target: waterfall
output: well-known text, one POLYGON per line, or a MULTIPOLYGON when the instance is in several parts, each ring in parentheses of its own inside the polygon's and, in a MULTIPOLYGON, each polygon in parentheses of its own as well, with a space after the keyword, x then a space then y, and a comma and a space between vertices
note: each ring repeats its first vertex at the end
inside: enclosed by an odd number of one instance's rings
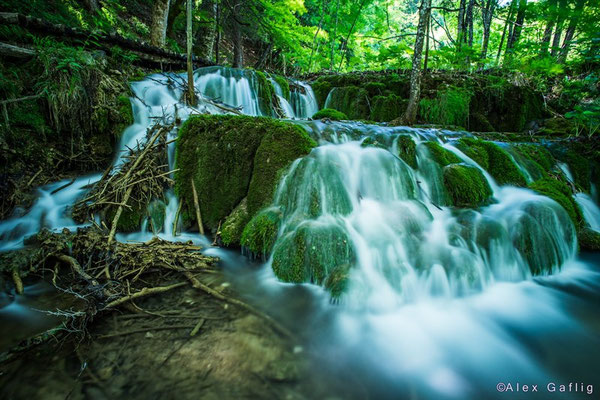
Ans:
MULTIPOLYGON (((287 265, 301 262, 308 271, 305 280, 330 286, 325 277, 341 273, 350 275, 344 298, 349 305, 359 307, 390 307, 424 298, 461 296, 480 290, 496 281, 516 281, 529 278, 533 270, 552 272, 574 256, 577 248, 574 227, 566 212, 554 201, 525 189, 513 187, 499 187, 486 172, 486 178, 494 189, 494 203, 477 209, 460 209, 437 206, 444 203, 444 188, 439 167, 425 149, 417 145, 417 170, 395 155, 398 137, 409 132, 410 140, 426 142, 433 132, 426 130, 403 128, 369 127, 377 133, 377 139, 384 146, 362 147, 361 140, 348 136, 348 131, 360 129, 359 124, 335 122, 327 125, 311 123, 302 123, 322 145, 312 151, 310 155, 295 162, 280 184, 272 207, 283 215, 270 263, 279 276, 288 279, 287 265)), ((447 143, 466 164, 478 164, 447 143)))
POLYGON ((295 118, 296 116, 293 108, 286 98, 284 96, 283 91, 281 87, 277 81, 269 77, 269 80, 273 86, 280 105, 284 114, 285 118, 295 118))
POLYGON ((583 214, 584 219, 591 229, 595 231, 600 232, 600 209, 591 197, 584 193, 578 193, 575 195, 575 199, 581 210, 583 214))
POLYGON ((312 117, 319 109, 317 101, 311 86, 301 81, 294 81, 294 86, 290 86, 290 100, 294 113, 297 118, 306 119, 312 117))

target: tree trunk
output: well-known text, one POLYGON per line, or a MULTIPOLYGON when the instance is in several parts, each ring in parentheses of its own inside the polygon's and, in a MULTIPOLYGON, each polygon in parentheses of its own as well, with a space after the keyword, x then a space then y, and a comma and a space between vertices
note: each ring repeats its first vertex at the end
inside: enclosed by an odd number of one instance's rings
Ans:
POLYGON ((187 95, 188 105, 195 106, 197 102, 195 93, 194 88, 193 69, 192 56, 193 43, 192 20, 193 0, 187 0, 186 11, 186 33, 187 55, 187 74, 188 80, 187 91, 187 95))
POLYGON ((243 68, 243 41, 241 29, 241 25, 239 22, 237 14, 241 6, 241 0, 235 0, 233 8, 232 29, 233 53, 233 61, 232 63, 234 68, 243 68))
POLYGON ((497 4, 497 0, 487 0, 487 2, 482 10, 483 28, 483 32, 482 49, 481 56, 482 62, 486 58, 488 50, 491 29, 491 25, 493 18, 494 12, 497 4))
POLYGON ((220 2, 215 1, 216 13, 215 27, 216 29, 216 36, 214 45, 215 63, 219 65, 220 56, 220 52, 221 30, 221 9, 220 2))
POLYGON ((568 28, 567 29, 558 59, 558 63, 565 63, 571 44, 573 38, 583 10, 585 4, 585 0, 577 0, 576 4, 571 16, 568 28))
POLYGON ((514 11, 514 7, 516 3, 517 0, 512 0, 508 13, 505 23, 498 50, 496 57, 496 65, 499 62, 504 42, 508 28, 511 23, 510 22, 513 16, 514 11))
POLYGON ((206 18, 198 28, 195 35, 196 39, 195 40, 198 53, 196 54, 201 54, 208 59, 212 59, 215 46, 215 41, 217 33, 217 2, 214 0, 203 0, 200 6, 200 10, 202 11, 202 15, 206 18))
POLYGON ((335 15, 335 19, 334 32, 332 37, 331 38, 331 49, 330 60, 330 70, 333 71, 334 65, 334 51, 337 33, 337 29, 339 13, 339 6, 340 0, 337 0, 335 15))
POLYGON ((557 20, 552 44, 551 53, 551 57, 557 57, 560 47, 563 25, 565 19, 565 15, 568 5, 567 0, 560 0, 559 3, 557 20))
POLYGON ((548 0, 548 8, 547 21, 541 43, 541 47, 540 58, 541 58, 547 55, 554 28, 556 22, 557 14, 557 0, 548 0))
POLYGON ((519 0, 518 4, 518 8, 514 25, 511 34, 508 39, 507 44, 507 51, 512 50, 518 41, 520 37, 522 30, 524 22, 526 8, 527 4, 527 0, 519 0))
POLYGON ((164 47, 166 38, 167 26, 169 11, 170 0, 155 0, 155 2, 152 17, 150 37, 151 44, 160 47, 164 47))
POLYGON ((416 36, 412 64, 410 83, 410 93, 408 106, 404 116, 404 122, 408 125, 412 125, 415 123, 419 104, 421 87, 421 64, 426 28, 431 10, 431 0, 422 0, 419 10, 419 19, 416 36))
POLYGON ((429 48, 431 28, 431 12, 429 12, 426 31, 425 55, 424 60, 423 67, 423 71, 427 72, 428 66, 429 52, 429 48))
POLYGON ((467 43, 469 47, 473 47, 473 9, 475 1, 476 0, 469 0, 466 11, 466 18, 465 24, 468 30, 468 39, 467 43))
POLYGON ((185 0, 172 0, 171 2, 170 9, 168 13, 167 22, 167 29, 166 33, 167 37, 171 37, 173 33, 173 24, 177 16, 181 14, 183 8, 185 8, 185 0))
POLYGON ((461 47, 465 37, 464 31, 465 25, 465 16, 466 0, 460 0, 458 15, 457 28, 457 47, 461 47))

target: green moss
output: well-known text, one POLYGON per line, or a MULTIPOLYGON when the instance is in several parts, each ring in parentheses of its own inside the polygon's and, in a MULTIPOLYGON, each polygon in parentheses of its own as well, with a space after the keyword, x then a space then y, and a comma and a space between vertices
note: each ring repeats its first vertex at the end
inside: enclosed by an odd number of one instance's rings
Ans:
POLYGON ((263 114, 267 115, 271 115, 273 112, 273 100, 275 93, 272 83, 268 80, 266 76, 263 72, 254 70, 254 73, 258 82, 258 92, 259 106, 263 114))
POLYGON ((588 228, 582 228, 578 233, 578 241, 580 249, 586 251, 600 251, 600 233, 596 231, 592 230, 588 228))
POLYGON ((134 123, 134 119, 132 107, 129 97, 124 95, 122 95, 117 98, 118 110, 118 116, 116 119, 114 132, 115 136, 119 137, 126 128, 134 123))
POLYGON ((399 135, 397 139, 398 156, 410 166, 414 169, 418 168, 417 164, 416 153, 416 145, 413 139, 408 135, 399 135))
POLYGON ((382 95, 386 92, 387 88, 385 83, 377 81, 372 81, 365 84, 364 83, 364 88, 366 89, 369 94, 370 97, 373 97, 382 95))
POLYGON ((423 144, 428 150, 433 160, 442 166, 444 166, 455 163, 459 163, 461 162, 460 158, 450 151, 442 147, 439 143, 430 141, 423 144))
POLYGON ((453 205, 459 207, 469 207, 474 208, 489 203, 490 199, 492 195, 492 191, 487 181, 479 169, 475 167, 457 164, 445 166, 443 173, 443 181, 448 194, 449 194, 453 205))
POLYGON ((565 155, 565 159, 573 176, 574 182, 579 187, 588 192, 590 191, 591 173, 591 164, 588 158, 583 156, 575 149, 569 149, 565 155))
POLYGON ((583 222, 583 216, 578 206, 572 196, 571 190, 569 188, 566 184, 558 180, 551 178, 544 178, 530 184, 529 188, 552 199, 564 208, 576 227, 580 227, 583 222))
POLYGON ((369 119, 370 113, 368 94, 365 89, 355 86, 347 86, 343 87, 335 87, 328 96, 328 101, 325 105, 330 108, 340 111, 347 115, 350 120, 363 119, 361 120, 369 119))
POLYGON ((470 92, 463 88, 453 87, 451 86, 444 90, 437 89, 436 97, 431 99, 423 98, 419 104, 419 114, 424 121, 428 123, 446 125, 452 125, 466 127, 469 114, 469 104, 471 96, 470 92))
POLYGON ((341 120, 347 120, 348 118, 345 113, 330 108, 327 108, 320 110, 311 117, 314 120, 327 118, 328 119, 336 121, 341 120))
POLYGON ((191 117, 180 130, 176 151, 176 164, 179 169, 175 174, 175 190, 184 203, 186 209, 193 210, 193 197, 190 182, 193 178, 197 190, 204 224, 211 229, 215 229, 222 220, 246 197, 248 210, 250 216, 271 202, 281 172, 294 160, 308 153, 316 144, 301 127, 291 123, 264 117, 230 116, 219 115, 204 115, 191 117))
MULTIPOLYGON (((142 219, 146 214, 145 210, 138 206, 134 206, 132 209, 124 208, 121 214, 117 224, 117 232, 129 233, 139 231, 141 224, 142 219)), ((116 211, 116 207, 111 207, 106 212, 104 220, 107 226, 111 227, 116 211)))
POLYGON ((478 112, 476 112, 469 115, 469 130, 473 132, 494 132, 495 128, 491 124, 486 116, 478 112))
POLYGON ((539 133, 542 135, 557 137, 568 136, 575 134, 576 130, 574 125, 571 121, 561 117, 554 117, 548 119, 544 121, 543 126, 539 133))
POLYGON ((290 98, 290 88, 288 80, 284 77, 279 75, 272 75, 272 78, 278 83, 282 90, 282 94, 285 99, 289 100, 290 98))
POLYGON ((346 234, 340 227, 323 224, 315 222, 301 224, 295 231, 289 233, 279 240, 274 248, 272 268, 279 279, 286 282, 308 282, 321 285, 329 275, 338 268, 352 265, 355 257, 355 252, 346 234))
POLYGON ((241 244, 241 239, 244 228, 250 219, 247 209, 247 200, 245 197, 236 207, 226 219, 221 228, 220 235, 222 241, 225 246, 231 247, 240 246, 241 244))
POLYGON ((345 264, 335 267, 330 273, 325 280, 323 284, 325 288, 330 292, 332 299, 337 300, 346 292, 348 285, 351 268, 350 264, 345 264))
POLYGON ((383 149, 387 150, 389 148, 388 147, 384 142, 380 142, 378 137, 376 136, 367 136, 361 143, 361 147, 374 147, 383 149))
POLYGON ((253 217, 244 229, 241 240, 241 245, 247 249, 256 256, 260 256, 266 259, 271 252, 276 241, 280 223, 282 216, 281 210, 277 208, 269 208, 260 212, 253 217))
POLYGON ((516 150, 523 156, 539 165, 543 170, 547 172, 551 170, 555 164, 554 158, 549 151, 545 147, 541 145, 529 144, 520 144, 515 146, 516 150))
POLYGON ((371 101, 371 110, 370 119, 374 121, 383 122, 389 122, 399 117, 404 111, 407 105, 407 101, 394 94, 390 94, 387 96, 383 96, 379 95, 374 97, 371 101))
POLYGON ((475 161, 483 168, 489 172, 499 185, 506 185, 525 186, 527 181, 508 153, 493 142, 486 141, 472 138, 461 138, 457 144, 458 148, 475 161))

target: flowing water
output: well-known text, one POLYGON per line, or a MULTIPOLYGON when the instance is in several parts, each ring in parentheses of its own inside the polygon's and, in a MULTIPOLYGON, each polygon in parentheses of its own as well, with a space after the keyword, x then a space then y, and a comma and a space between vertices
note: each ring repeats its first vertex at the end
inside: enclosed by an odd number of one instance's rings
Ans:
MULTIPOLYGON (((272 258, 261 265, 252 265, 231 251, 210 247, 205 253, 222 257, 224 270, 247 300, 258 305, 292 328, 316 357, 315 363, 332 375, 354 377, 347 385, 356 388, 356 398, 364 398, 365 390, 373 398, 515 398, 495 390, 498 383, 538 385, 539 398, 573 398, 592 389, 596 397, 600 387, 597 364, 600 357, 600 270, 598 254, 577 255, 576 232, 566 212, 556 203, 527 189, 498 185, 486 171, 482 171, 493 192, 494 202, 482 208, 458 210, 449 207, 441 170, 422 143, 434 140, 459 157, 464 164, 481 168, 452 144, 464 133, 343 122, 297 121, 320 144, 307 157, 295 161, 280 183, 272 207, 283 216, 272 258), (342 296, 332 305, 330 293, 314 284, 295 285, 278 282, 271 267, 291 261, 295 239, 302 234, 316 256, 311 261, 327 268, 347 259, 344 272, 350 278, 342 296), (407 136, 417 144, 416 169, 397 157, 400 137, 407 136), (376 137, 383 147, 362 147, 361 142, 365 136, 376 137), (560 394, 558 384, 582 385, 560 394), (545 272, 533 279, 531 269, 545 272), (556 393, 547 392, 551 383, 556 384, 556 393)), ((258 81, 253 72, 212 66, 195 71, 195 85, 202 97, 195 109, 181 104, 184 76, 176 74, 154 75, 132 84, 134 124, 125 130, 114 164, 122 163, 122 152, 145 141, 147 129, 157 121, 170 122, 197 113, 223 114, 227 108, 237 108, 246 115, 272 115, 260 107, 258 81)), ((22 247, 24 238, 44 227, 52 229, 75 228, 67 210, 100 175, 49 184, 39 189, 39 199, 28 213, 0 223, 1 249, 22 247)), ((319 110, 310 85, 294 81, 288 103, 278 85, 273 85, 286 118, 304 119, 319 110)), ((178 200, 169 192, 165 224, 160 236, 172 240, 193 240, 207 245, 209 239, 193 234, 172 235, 172 226, 178 200)), ((581 193, 575 197, 590 228, 599 230, 600 210, 593 198, 581 193)), ((528 181, 538 179, 524 160, 507 148, 528 181)), ((144 240, 153 235, 144 225, 138 233, 117 236, 118 240, 144 240)), ((169 145, 169 164, 174 167, 174 144, 169 145)), ((311 277, 315 284, 323 281, 316 271, 311 277)), ((569 176, 568 166, 558 165, 569 176)))

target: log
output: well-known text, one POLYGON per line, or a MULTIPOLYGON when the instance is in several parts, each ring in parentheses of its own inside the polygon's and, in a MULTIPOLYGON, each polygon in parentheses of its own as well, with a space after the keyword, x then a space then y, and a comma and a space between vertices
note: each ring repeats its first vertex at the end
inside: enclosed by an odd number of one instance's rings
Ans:
POLYGON ((196 189, 194 182, 192 177, 191 181, 192 189, 193 190, 194 204, 199 232, 200 234, 204 235, 204 231, 202 219, 201 214, 199 201, 196 189))
POLYGON ((35 51, 25 48, 19 47, 5 43, 0 43, 0 56, 6 57, 19 58, 28 58, 32 57, 35 53, 35 51))
MULTIPOLYGON (((186 54, 177 53, 166 49, 154 46, 142 41, 129 39, 119 35, 113 32, 109 33, 104 33, 97 31, 90 31, 77 28, 73 28, 60 24, 53 24, 47 21, 37 18, 16 13, 0 13, 0 24, 11 25, 15 25, 38 33, 67 38, 71 40, 82 40, 87 42, 87 46, 109 51, 111 47, 115 45, 127 50, 131 51, 138 56, 141 60, 155 64, 166 64, 175 65, 182 68, 186 67, 186 54), (88 40, 92 34, 96 40, 92 41, 88 40)), ((216 64, 211 61, 203 59, 197 57, 193 57, 193 63, 195 67, 211 66, 216 64)), ((29 50, 28 58, 34 55, 33 50, 29 50)), ((21 50, 17 50, 17 54, 26 55, 21 50)), ((0 49, 1 56, 3 54, 0 49)))

